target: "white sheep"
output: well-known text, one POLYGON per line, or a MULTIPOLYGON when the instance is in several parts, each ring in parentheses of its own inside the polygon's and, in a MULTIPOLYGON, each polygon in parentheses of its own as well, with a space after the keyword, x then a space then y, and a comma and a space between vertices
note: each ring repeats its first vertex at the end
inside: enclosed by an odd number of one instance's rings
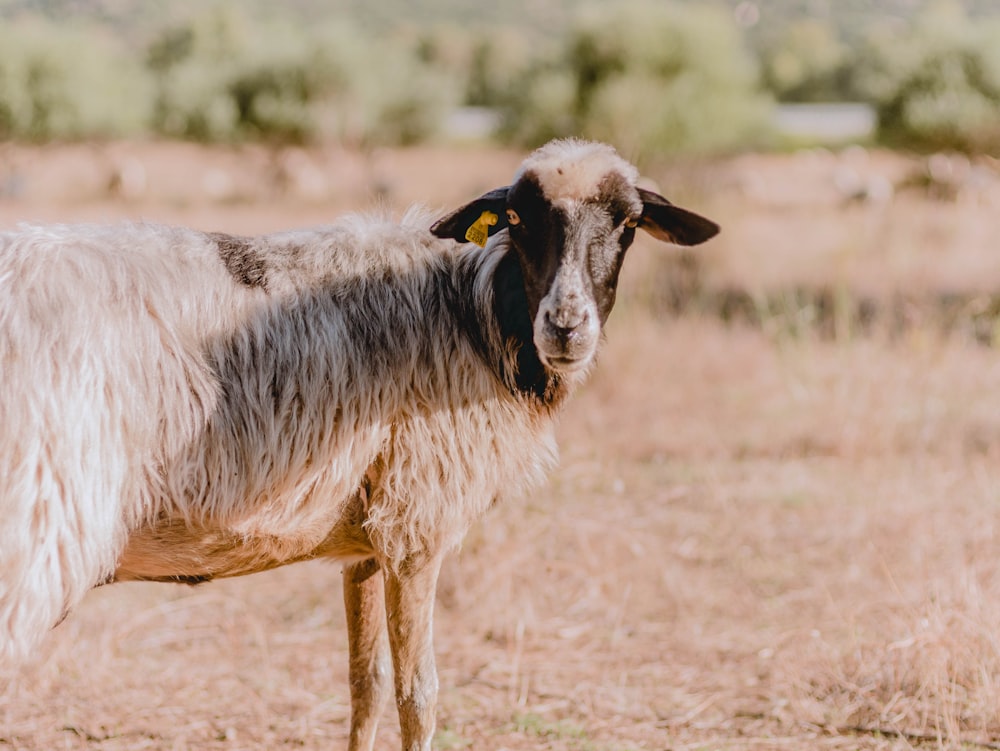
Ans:
POLYGON ((401 225, 354 216, 325 228, 245 238, 150 225, 26 227, 0 237, 0 657, 9 662, 26 651, 95 585, 124 580, 200 582, 320 557, 342 560, 349 632, 352 708, 350 750, 371 749, 377 722, 394 682, 404 749, 430 749, 437 689, 431 634, 432 605, 441 560, 492 502, 537 485, 554 462, 553 417, 591 366, 615 293, 621 262, 638 226, 663 240, 694 245, 716 234, 718 226, 636 186, 637 171, 606 145, 569 140, 550 143, 527 157, 512 185, 486 194, 438 221, 429 233, 412 214, 401 225), (467 236, 487 244, 459 250, 467 236))

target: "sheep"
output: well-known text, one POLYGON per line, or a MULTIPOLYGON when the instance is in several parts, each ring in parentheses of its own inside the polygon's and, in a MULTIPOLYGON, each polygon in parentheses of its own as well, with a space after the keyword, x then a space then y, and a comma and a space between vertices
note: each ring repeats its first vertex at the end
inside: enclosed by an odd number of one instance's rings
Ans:
POLYGON ((196 583, 317 558, 341 560, 348 629, 352 751, 372 748, 378 719, 391 692, 395 693, 404 750, 430 749, 438 687, 432 644, 432 607, 441 561, 490 505, 538 486, 555 462, 554 418, 588 374, 615 299, 619 270, 638 227, 663 241, 694 246, 717 234, 718 225, 638 186, 638 171, 606 144, 560 139, 529 154, 510 185, 490 191, 432 223, 424 212, 410 211, 399 225, 382 218, 348 216, 327 227, 245 237, 155 225, 23 227, 0 237, 0 658, 8 662, 23 654, 96 585, 131 580, 196 583))

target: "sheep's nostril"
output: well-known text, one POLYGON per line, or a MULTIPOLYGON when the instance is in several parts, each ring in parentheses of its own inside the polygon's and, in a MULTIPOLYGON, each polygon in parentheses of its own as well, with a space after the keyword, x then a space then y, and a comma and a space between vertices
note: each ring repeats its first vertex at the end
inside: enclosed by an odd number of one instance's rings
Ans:
POLYGON ((578 314, 558 314, 554 316, 548 310, 545 314, 545 324, 549 331, 561 341, 568 342, 577 337, 589 320, 589 313, 585 310, 578 314))

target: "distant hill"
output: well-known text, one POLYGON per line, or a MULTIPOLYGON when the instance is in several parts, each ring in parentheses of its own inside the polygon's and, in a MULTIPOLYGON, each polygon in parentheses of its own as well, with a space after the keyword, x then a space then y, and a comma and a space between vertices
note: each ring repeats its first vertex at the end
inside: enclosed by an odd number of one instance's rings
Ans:
MULTIPOLYGON (((333 18, 347 18, 374 31, 401 25, 418 26, 448 24, 464 30, 481 32, 497 26, 514 26, 541 33, 559 33, 580 8, 595 4, 594 0, 456 0, 286 0, 279 3, 268 0, 173 0, 169 2, 136 2, 132 0, 0 0, 0 20, 24 14, 40 14, 55 20, 90 21, 139 35, 202 12, 213 6, 229 4, 251 15, 264 18, 279 16, 292 21, 314 23, 333 18)), ((750 39, 761 39, 778 32, 787 23, 804 18, 823 19, 834 25, 845 40, 857 39, 874 23, 910 17, 929 4, 941 0, 760 0, 756 2, 741 0, 714 0, 718 4, 732 8, 754 6, 759 21, 749 29, 750 39)), ((971 17, 997 16, 1000 12, 998 0, 952 0, 964 7, 971 17)), ((704 5, 707 0, 679 0, 704 5)))
POLYGON ((131 0, 0 0, 0 18, 24 14, 40 14, 55 20, 89 20, 126 30, 139 31, 202 13, 214 6, 231 5, 252 16, 265 18, 278 16, 294 21, 312 23, 338 17, 350 19, 367 28, 378 30, 402 24, 415 25, 454 24, 468 28, 485 28, 496 24, 558 29, 566 24, 577 7, 585 4, 587 0, 506 0, 502 3, 461 0, 383 0, 377 3, 366 0, 283 0, 280 4, 269 0, 171 0, 167 2, 135 2, 131 0))

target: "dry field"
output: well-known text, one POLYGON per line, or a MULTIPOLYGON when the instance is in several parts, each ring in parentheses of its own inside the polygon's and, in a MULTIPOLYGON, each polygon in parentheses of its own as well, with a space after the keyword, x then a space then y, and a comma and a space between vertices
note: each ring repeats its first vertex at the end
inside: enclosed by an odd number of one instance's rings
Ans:
MULTIPOLYGON (((539 493, 497 509, 475 528, 443 573, 436 614, 436 644, 441 679, 438 749, 598 751, 710 749, 1000 749, 1000 352, 993 348, 1000 263, 996 244, 1000 190, 994 164, 936 163, 931 181, 921 160, 856 152, 759 157, 651 170, 666 193, 722 222, 725 233, 693 257, 644 242, 632 251, 600 366, 561 423, 562 466, 539 493), (717 302, 730 293, 750 302, 738 316, 717 302)), ((338 565, 312 562, 242 579, 199 585, 123 584, 94 591, 20 672, 0 674, 0 750, 344 749, 349 711, 346 644, 338 565)), ((0 147, 0 229, 26 219, 69 221, 131 217, 241 233, 322 222, 348 208, 422 200, 442 208, 504 182, 520 159, 518 154, 470 149, 373 153, 230 151, 169 144, 113 144, 39 149, 0 147)), ((384 718, 378 749, 399 747, 392 711, 384 718)))

